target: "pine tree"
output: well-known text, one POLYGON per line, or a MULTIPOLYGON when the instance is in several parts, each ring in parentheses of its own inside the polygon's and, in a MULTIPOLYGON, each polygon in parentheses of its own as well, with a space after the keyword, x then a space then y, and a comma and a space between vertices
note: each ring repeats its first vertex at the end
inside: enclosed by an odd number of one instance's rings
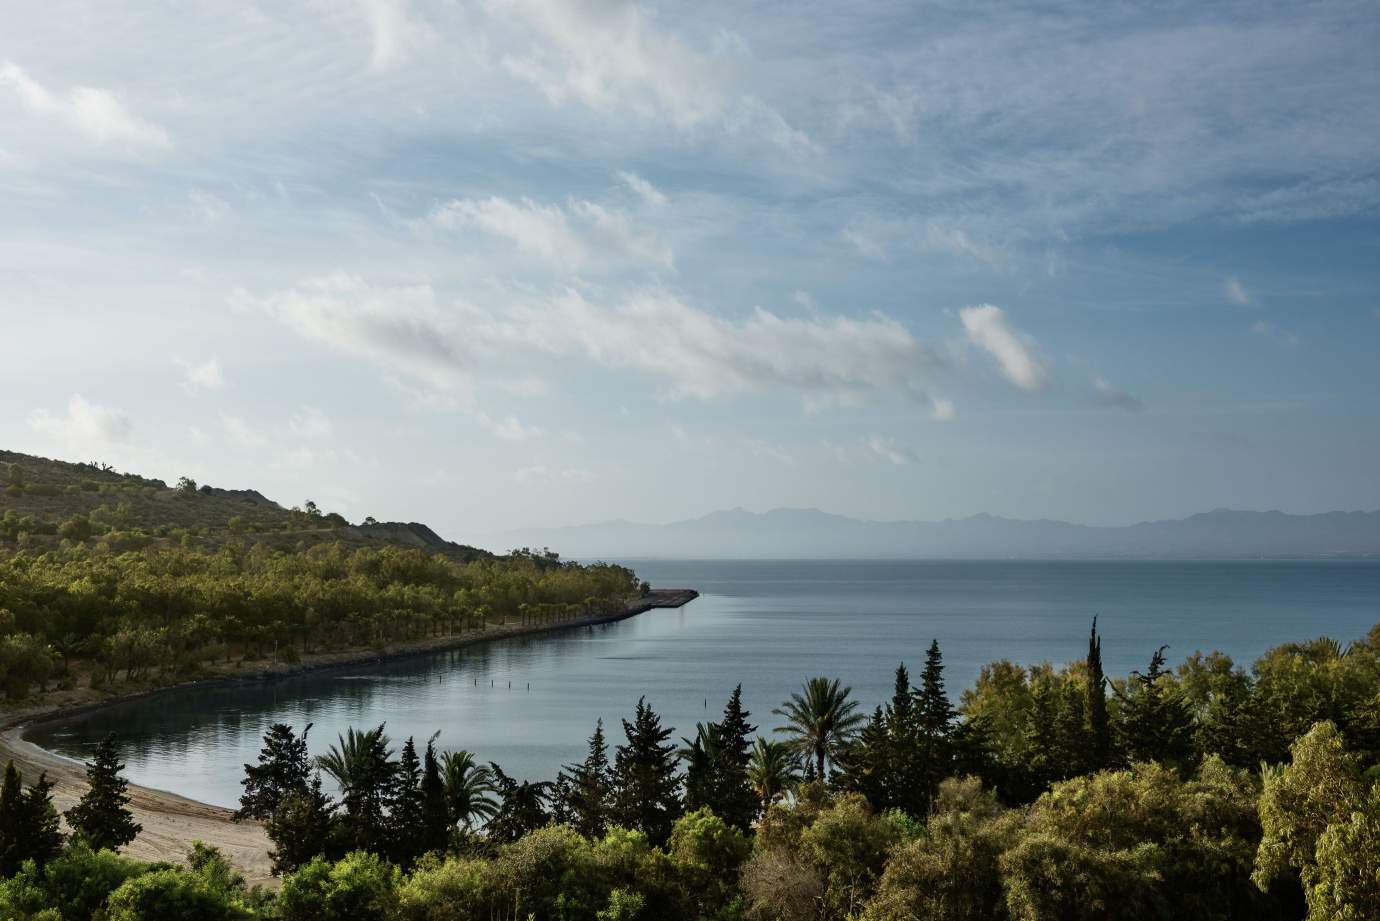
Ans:
POLYGON ((284 797, 293 792, 307 793, 312 769, 307 747, 307 736, 313 724, 308 724, 300 738, 296 737, 291 726, 276 722, 263 737, 263 744, 257 765, 244 764, 245 776, 241 783, 244 788, 239 807, 234 816, 236 820, 251 818, 266 820, 271 816, 284 797))
POLYGON ((333 818, 330 800, 322 791, 320 772, 314 774, 305 790, 287 793, 266 823, 266 832, 273 846, 269 853, 274 874, 281 876, 294 871, 314 858, 327 852, 332 829, 333 818))
POLYGON ((895 807, 893 768, 894 759, 887 714, 879 705, 863 728, 838 751, 832 781, 842 789, 863 794, 875 811, 881 812, 895 807))
POLYGON ((692 810, 707 807, 712 811, 715 803, 720 771, 718 728, 716 724, 698 723, 694 740, 682 739, 685 745, 678 754, 687 764, 684 780, 684 798, 686 810, 692 810))
POLYGON ((1032 711, 1025 733, 1026 741, 1027 763, 1034 791, 1043 791, 1060 775, 1060 756, 1056 726, 1059 708, 1053 678, 1047 675, 1032 676, 1032 711))
POLYGON ((26 792, 24 805, 25 831, 23 846, 25 859, 32 859, 40 869, 61 852, 63 844, 63 836, 60 830, 60 819, 52 800, 52 790, 56 784, 47 778, 46 773, 41 773, 38 782, 26 792))
POLYGON ((425 853, 423 835, 422 769, 413 738, 409 736, 402 747, 388 794, 389 822, 392 841, 390 850, 393 860, 406 870, 419 855, 425 853))
POLYGON ((748 777, 748 767, 751 757, 751 738, 757 727, 747 722, 750 714, 742 705, 742 687, 738 684, 730 697, 721 721, 717 724, 719 771, 712 809, 728 824, 745 832, 749 829, 758 809, 758 800, 748 777))
POLYGON ((611 803, 611 775, 601 718, 588 741, 588 752, 584 762, 566 766, 558 777, 560 818, 588 838, 602 837, 606 829, 611 803))
POLYGON ((7 878, 16 873, 26 856, 23 845, 25 808, 21 776, 11 760, 7 765, 0 788, 0 879, 7 878))
POLYGON ((516 842, 526 835, 545 826, 551 817, 547 807, 550 799, 552 784, 548 782, 519 782, 505 773, 496 763, 490 762, 490 769, 494 778, 494 785, 501 798, 500 806, 487 825, 487 832, 490 839, 505 843, 516 842))
POLYGON ((1156 761, 1184 770, 1193 765, 1195 720, 1190 708, 1176 689, 1166 688, 1162 680, 1167 674, 1164 667, 1164 645, 1153 654, 1147 673, 1132 672, 1133 684, 1128 693, 1121 694, 1122 708, 1119 728, 1123 746, 1129 759, 1133 761, 1156 761))
POLYGON ((77 804, 64 815, 76 838, 95 850, 107 849, 115 850, 133 840, 143 828, 134 819, 128 808, 127 780, 120 775, 125 766, 120 763, 114 735, 110 734, 98 745, 93 760, 87 767, 88 789, 77 804))
POLYGON ((653 845, 660 846, 667 842, 674 822, 682 811, 678 794, 681 780, 675 769, 675 747, 666 743, 672 730, 662 728, 660 719, 642 697, 637 704, 634 722, 622 721, 627 743, 616 748, 613 771, 614 815, 619 824, 644 831, 653 845))
POLYGON ((429 741, 423 760, 423 770, 420 788, 422 814, 420 835, 421 853, 443 852, 447 849, 453 822, 447 801, 438 758, 435 752, 434 741, 429 741))
POLYGON ((926 816, 940 782, 950 775, 953 762, 952 732, 956 714, 944 688, 942 656, 937 640, 933 640, 928 650, 920 686, 915 693, 916 708, 915 721, 918 734, 918 764, 917 777, 920 783, 912 787, 914 792, 900 808, 915 816, 926 816))
POLYGON ((1085 711, 1089 735, 1086 756, 1086 768, 1095 771, 1110 767, 1112 763, 1112 730, 1107 709, 1106 696, 1106 680, 1103 670, 1101 655, 1101 639, 1097 632, 1097 622, 1094 616, 1089 639, 1089 648, 1086 662, 1087 668, 1086 700, 1085 711))
POLYGON ((1085 703, 1087 699, 1085 689, 1078 686, 1072 678, 1066 675, 1063 688, 1058 701, 1058 709, 1054 729, 1056 760, 1053 779, 1063 780, 1084 774, 1089 766, 1089 751, 1087 723, 1085 719, 1085 703))

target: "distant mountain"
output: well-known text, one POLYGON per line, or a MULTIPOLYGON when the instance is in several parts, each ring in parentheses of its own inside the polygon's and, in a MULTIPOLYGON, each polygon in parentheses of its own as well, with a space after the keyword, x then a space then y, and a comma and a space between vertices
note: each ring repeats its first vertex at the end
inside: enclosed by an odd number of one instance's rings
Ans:
POLYGON ((1123 527, 1095 527, 1050 520, 1017 520, 983 514, 961 519, 886 522, 854 519, 813 509, 778 509, 759 514, 738 508, 657 526, 620 520, 582 526, 506 531, 480 542, 498 551, 521 546, 557 548, 567 558, 749 558, 772 559, 846 558, 954 559, 959 558, 1181 559, 1300 558, 1380 556, 1380 512, 1333 512, 1309 515, 1219 509, 1182 519, 1145 522, 1123 527))

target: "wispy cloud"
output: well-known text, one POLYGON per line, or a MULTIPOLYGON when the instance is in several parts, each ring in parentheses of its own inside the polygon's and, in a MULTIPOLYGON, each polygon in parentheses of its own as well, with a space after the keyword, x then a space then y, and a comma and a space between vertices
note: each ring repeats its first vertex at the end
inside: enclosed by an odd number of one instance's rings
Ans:
POLYGON ((334 428, 332 421, 321 409, 309 406, 303 406, 289 418, 289 429, 296 436, 309 439, 328 439, 333 434, 334 428))
POLYGON ((356 0, 357 6, 369 29, 372 41, 370 65, 374 71, 387 70, 398 62, 409 51, 424 44, 432 38, 432 29, 423 17, 413 8, 409 0, 356 0))
POLYGON ((199 390, 219 390, 224 386, 225 382, 222 364, 219 358, 214 356, 201 363, 196 363, 188 361, 178 361, 184 372, 182 386, 188 393, 193 393, 199 390))
POLYGON ((659 207, 667 204, 667 197, 650 182, 637 174, 629 171, 621 171, 616 174, 617 178, 625 184, 647 204, 654 207, 659 207))
POLYGON ((1272 322, 1264 320, 1258 320, 1251 325, 1250 330, 1254 335, 1271 340, 1290 347, 1297 346, 1300 342, 1299 336, 1278 326, 1272 322))
POLYGON ((166 147, 170 145, 170 137, 163 127, 133 115, 119 97, 109 90, 85 86, 76 86, 64 93, 54 93, 34 79, 18 64, 7 60, 0 68, 0 87, 9 87, 25 109, 39 116, 53 119, 65 124, 98 145, 125 143, 133 146, 166 147))
POLYGON ((1235 277, 1230 277, 1225 283, 1225 292, 1227 297, 1232 303, 1243 306, 1252 304, 1252 297, 1241 282, 1235 277))
POLYGON ((28 417, 29 426, 35 431, 52 437, 74 448, 82 448, 128 442, 133 430, 132 420, 125 412, 90 402, 79 394, 73 394, 68 401, 65 413, 55 414, 44 408, 34 409, 28 417))
POLYGON ((892 464, 900 466, 918 462, 920 457, 913 451, 898 445, 894 439, 878 435, 870 435, 865 440, 864 445, 871 454, 892 464))
POLYGON ((580 484, 592 482, 595 478, 595 474, 589 470, 581 468, 555 467, 542 464, 537 464, 519 468, 514 474, 514 479, 521 485, 572 484, 580 484))
POLYGON ((1048 371, 1033 340, 1011 327, 1003 310, 993 305, 979 305, 960 309, 960 318, 971 342, 995 359, 1004 377, 1022 390, 1033 391, 1041 389, 1047 381, 1048 371))
POLYGON ((268 443, 268 437, 261 431, 241 416, 222 413, 220 419, 222 432, 228 442, 234 446, 247 449, 260 447, 268 443))
POLYGON ((1122 409, 1128 412, 1139 412, 1145 408, 1142 401, 1134 395, 1116 388, 1103 377, 1095 376, 1093 380, 1094 393, 1097 401, 1105 405, 1122 409))

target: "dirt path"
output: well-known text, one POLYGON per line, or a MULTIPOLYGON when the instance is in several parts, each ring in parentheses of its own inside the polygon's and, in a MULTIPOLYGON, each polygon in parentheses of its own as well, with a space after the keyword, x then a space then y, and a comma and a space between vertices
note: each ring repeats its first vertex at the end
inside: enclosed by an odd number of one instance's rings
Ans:
MULTIPOLYGON (((249 883, 276 887, 268 854, 270 843, 260 822, 233 823, 232 811, 167 792, 130 784, 132 814, 143 827, 137 839, 122 851, 139 859, 181 862, 194 840, 218 847, 244 874, 249 883)), ((213 676, 210 681, 242 681, 286 676, 314 670, 415 655, 513 637, 582 627, 619 620, 655 608, 680 607, 698 595, 692 590, 655 590, 650 595, 630 602, 624 610, 611 614, 598 615, 563 624, 539 626, 493 625, 482 632, 423 640, 380 651, 348 651, 308 656, 295 665, 262 663, 249 674, 213 676)), ((102 697, 85 688, 74 692, 55 692, 25 712, 0 712, 0 767, 12 759, 30 785, 44 772, 57 783, 52 796, 59 813, 73 806, 86 789, 84 764, 42 749, 22 737, 33 724, 57 718, 76 709, 99 706, 121 699, 119 695, 102 697)), ((164 690, 124 696, 146 697, 152 706, 164 690)))

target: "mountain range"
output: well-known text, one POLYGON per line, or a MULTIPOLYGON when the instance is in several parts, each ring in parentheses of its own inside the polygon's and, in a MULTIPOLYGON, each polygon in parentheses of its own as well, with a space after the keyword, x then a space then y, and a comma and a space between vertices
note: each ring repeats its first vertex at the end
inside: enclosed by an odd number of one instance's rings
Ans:
POLYGON ((680 558, 713 559, 824 559, 828 558, 953 559, 1196 559, 1380 557, 1380 512, 1333 512, 1304 515, 1219 509, 1178 519, 1143 522, 1127 526, 1089 526, 1053 520, 1019 520, 983 514, 939 521, 874 521, 851 518, 811 508, 781 508, 759 513, 737 508, 662 525, 617 520, 581 526, 519 529, 490 535, 480 543, 498 550, 516 547, 551 547, 570 559, 680 558))

